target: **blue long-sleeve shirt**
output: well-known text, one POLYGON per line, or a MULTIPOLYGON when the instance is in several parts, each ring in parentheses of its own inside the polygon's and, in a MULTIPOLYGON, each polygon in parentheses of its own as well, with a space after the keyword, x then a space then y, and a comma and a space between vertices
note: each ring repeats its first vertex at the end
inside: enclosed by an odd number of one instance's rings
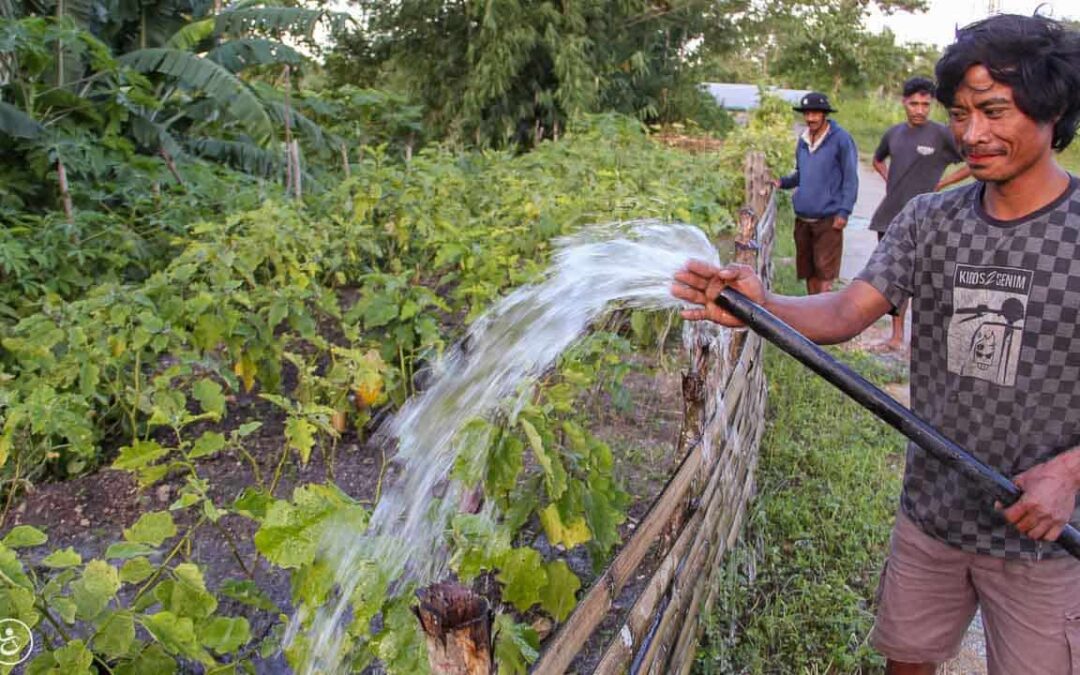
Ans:
POLYGON ((812 153, 804 137, 798 140, 796 150, 796 169, 792 174, 781 178, 781 187, 785 189, 798 188, 793 197, 793 209, 798 216, 808 218, 821 218, 838 215, 848 218, 852 212, 858 191, 858 161, 856 145, 851 135, 834 121, 829 120, 830 128, 818 148, 812 153))

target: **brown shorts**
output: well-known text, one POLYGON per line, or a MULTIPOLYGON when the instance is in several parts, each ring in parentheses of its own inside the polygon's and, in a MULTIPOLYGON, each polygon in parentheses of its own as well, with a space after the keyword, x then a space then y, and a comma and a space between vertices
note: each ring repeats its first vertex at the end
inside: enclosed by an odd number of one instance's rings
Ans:
POLYGON ((796 216, 794 228, 794 236, 796 252, 796 271, 799 279, 815 278, 826 281, 833 281, 839 276, 843 246, 843 230, 838 230, 833 227, 835 217, 831 216, 820 219, 804 219, 796 216))
POLYGON ((1080 562, 1071 557, 1040 560, 1004 559, 965 552, 930 537, 904 515, 899 513, 891 537, 891 551, 882 572, 875 625, 870 637, 871 644, 887 658, 904 663, 941 663, 955 656, 977 607, 981 608, 986 639, 989 674, 1080 675, 1080 562))

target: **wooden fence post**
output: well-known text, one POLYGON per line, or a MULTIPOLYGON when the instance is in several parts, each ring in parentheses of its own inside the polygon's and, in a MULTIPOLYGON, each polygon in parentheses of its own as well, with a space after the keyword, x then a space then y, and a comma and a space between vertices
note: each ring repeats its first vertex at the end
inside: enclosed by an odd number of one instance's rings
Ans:
POLYGON ((747 153, 744 162, 745 198, 745 205, 753 210, 755 220, 762 218, 769 201, 772 189, 771 181, 764 152, 755 151, 747 153))
POLYGON ((492 645, 492 617, 486 599, 465 587, 449 581, 432 585, 418 592, 420 603, 415 610, 425 634, 430 667, 433 675, 489 675, 494 672, 492 645))

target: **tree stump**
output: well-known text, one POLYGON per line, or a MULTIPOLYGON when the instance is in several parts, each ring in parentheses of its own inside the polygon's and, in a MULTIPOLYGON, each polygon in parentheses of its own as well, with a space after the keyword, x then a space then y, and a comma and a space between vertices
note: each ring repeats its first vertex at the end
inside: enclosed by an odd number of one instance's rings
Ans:
POLYGON ((417 592, 420 604, 416 612, 425 633, 430 667, 433 675, 489 675, 494 672, 491 628, 492 618, 487 601, 483 597, 460 585, 452 582, 442 582, 417 592))

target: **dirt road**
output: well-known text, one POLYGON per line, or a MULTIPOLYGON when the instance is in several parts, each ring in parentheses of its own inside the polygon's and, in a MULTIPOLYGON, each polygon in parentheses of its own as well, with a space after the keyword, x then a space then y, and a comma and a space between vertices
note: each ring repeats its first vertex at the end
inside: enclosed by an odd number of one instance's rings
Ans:
POLYGON ((885 182, 870 166, 860 163, 859 190, 853 213, 845 230, 844 251, 840 275, 841 279, 850 280, 862 269, 876 245, 877 241, 875 233, 867 228, 875 209, 885 196, 885 182))

